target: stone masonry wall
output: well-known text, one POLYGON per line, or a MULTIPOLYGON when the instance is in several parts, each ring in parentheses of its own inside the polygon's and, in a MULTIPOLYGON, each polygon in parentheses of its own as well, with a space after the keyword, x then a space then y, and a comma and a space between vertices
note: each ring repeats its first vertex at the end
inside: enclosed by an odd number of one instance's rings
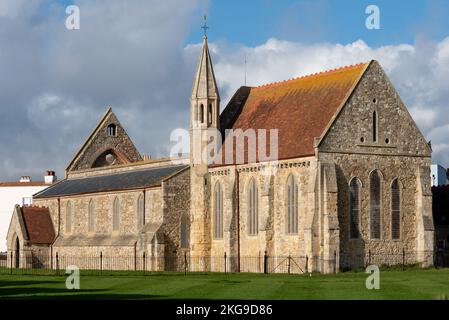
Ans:
POLYGON ((183 253, 189 249, 187 248, 181 248, 181 222, 186 222, 187 229, 186 231, 187 237, 189 237, 190 231, 190 170, 185 170, 166 180, 162 183, 163 205, 163 223, 162 227, 165 237, 165 256, 176 256, 183 257, 183 253))
POLYGON ((419 130, 385 74, 377 62, 372 62, 355 91, 318 148, 319 161, 337 164, 340 235, 340 265, 344 268, 353 265, 362 265, 368 262, 379 264, 391 264, 402 263, 402 255, 404 249, 406 263, 416 263, 417 218, 416 212, 417 208, 416 196, 418 167, 429 167, 431 152, 419 130), (370 198, 370 173, 376 169, 381 173, 381 240, 371 240, 369 232, 370 198), (361 196, 361 239, 355 240, 349 239, 349 183, 354 176, 362 181, 361 196), (401 236, 399 240, 393 240, 391 236, 391 182, 397 177, 401 183, 401 236), (373 112, 377 112, 377 142, 373 137, 373 112), (371 259, 367 256, 371 253, 371 259))

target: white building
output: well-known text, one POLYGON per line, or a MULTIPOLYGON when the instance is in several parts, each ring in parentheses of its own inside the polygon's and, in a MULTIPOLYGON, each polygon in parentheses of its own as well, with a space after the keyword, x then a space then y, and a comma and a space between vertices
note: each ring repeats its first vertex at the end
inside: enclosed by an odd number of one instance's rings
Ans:
POLYGON ((435 186, 443 186, 448 184, 447 171, 445 168, 438 164, 432 164, 431 167, 431 183, 432 187, 435 186))
POLYGON ((48 187, 56 181, 56 177, 54 171, 47 171, 47 173, 44 177, 44 181, 32 181, 30 176, 22 176, 18 182, 0 182, 0 252, 6 252, 6 238, 11 218, 15 205, 18 204, 22 206, 32 204, 32 195, 48 187))

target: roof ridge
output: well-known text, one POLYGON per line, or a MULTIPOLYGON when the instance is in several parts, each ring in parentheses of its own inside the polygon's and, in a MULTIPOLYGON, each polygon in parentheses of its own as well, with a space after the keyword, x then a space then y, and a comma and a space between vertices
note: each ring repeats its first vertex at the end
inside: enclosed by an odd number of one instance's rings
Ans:
POLYGON ((45 206, 41 206, 30 204, 32 205, 23 205, 22 208, 33 209, 47 209, 49 208, 45 206))
POLYGON ((370 62, 361 62, 361 63, 349 65, 344 66, 326 70, 314 73, 296 77, 276 82, 273 82, 257 86, 252 88, 253 89, 260 89, 274 86, 283 84, 297 80, 307 78, 309 78, 321 75, 333 73, 335 72, 353 68, 360 67, 369 63, 370 62))

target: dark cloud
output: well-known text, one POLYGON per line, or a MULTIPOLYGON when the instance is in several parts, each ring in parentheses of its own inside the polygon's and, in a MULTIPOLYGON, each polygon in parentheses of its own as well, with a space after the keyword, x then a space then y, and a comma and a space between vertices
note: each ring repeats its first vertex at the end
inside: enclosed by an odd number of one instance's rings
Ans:
MULTIPOLYGON (((144 0, 76 1, 81 10, 81 30, 69 31, 64 27, 65 8, 49 0, 35 0, 31 6, 27 0, 1 0, 0 5, 0 163, 0 180, 15 180, 21 175, 32 175, 36 180, 47 169, 55 169, 61 177, 66 165, 105 111, 107 106, 111 105, 140 151, 157 157, 170 154, 170 132, 176 128, 188 128, 189 97, 201 44, 183 45, 189 30, 198 26, 198 11, 208 6, 206 1, 144 0)), ((427 139, 432 140, 434 148, 434 161, 449 165, 449 145, 446 141, 449 131, 449 116, 447 112, 449 73, 449 38, 437 43, 418 37, 413 45, 398 45, 373 48, 361 40, 348 44, 306 44, 270 39, 258 47, 248 47, 223 41, 210 44, 222 100, 222 108, 236 89, 243 84, 245 54, 248 60, 247 71, 248 85, 257 85, 377 58, 387 72, 427 139)))
POLYGON ((156 156, 168 153, 169 134, 173 128, 188 126, 189 98, 197 56, 194 63, 185 60, 183 43, 192 24, 192 17, 201 1, 149 1, 145 0, 77 1, 81 14, 81 30, 68 31, 65 27, 65 7, 52 1, 37 1, 30 5, 28 1, 2 0, 0 7, 0 73, 0 144, 1 148, 0 167, 0 180, 15 180, 22 174, 32 175, 36 179, 47 169, 56 169, 59 175, 63 176, 63 169, 110 104, 113 108, 142 152, 156 156))

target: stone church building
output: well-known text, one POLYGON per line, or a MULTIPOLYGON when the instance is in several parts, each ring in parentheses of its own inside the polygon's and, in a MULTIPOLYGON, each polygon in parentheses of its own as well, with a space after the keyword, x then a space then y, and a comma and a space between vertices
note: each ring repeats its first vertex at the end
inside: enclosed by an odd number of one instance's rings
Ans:
MULTIPOLYGON (((67 167, 65 179, 33 196, 34 207, 16 207, 7 236, 8 257, 16 267, 25 267, 29 256, 47 255, 53 268, 57 257, 115 257, 113 268, 121 268, 129 256, 135 267, 156 270, 180 269, 188 262, 190 270, 259 272, 261 257, 267 257, 273 272, 288 256, 293 270, 331 272, 369 264, 395 264, 403 262, 428 266, 433 264, 434 233, 430 179, 431 149, 378 62, 373 61, 257 87, 240 87, 221 113, 219 92, 205 35, 190 102, 190 158, 149 160, 141 155, 112 111, 108 110, 67 167), (277 158, 266 161, 258 152, 255 158, 251 157, 249 140, 240 147, 225 148, 235 140, 248 138, 250 129, 277 130, 277 158), (207 143, 214 128, 221 133, 219 156, 207 152, 207 143), (195 161, 195 154, 206 154, 207 161, 195 161), (226 152, 232 161, 219 161, 226 152)), ((94 268, 84 260, 79 260, 80 267, 94 268)), ((257 136, 257 149, 266 148, 257 136)))

